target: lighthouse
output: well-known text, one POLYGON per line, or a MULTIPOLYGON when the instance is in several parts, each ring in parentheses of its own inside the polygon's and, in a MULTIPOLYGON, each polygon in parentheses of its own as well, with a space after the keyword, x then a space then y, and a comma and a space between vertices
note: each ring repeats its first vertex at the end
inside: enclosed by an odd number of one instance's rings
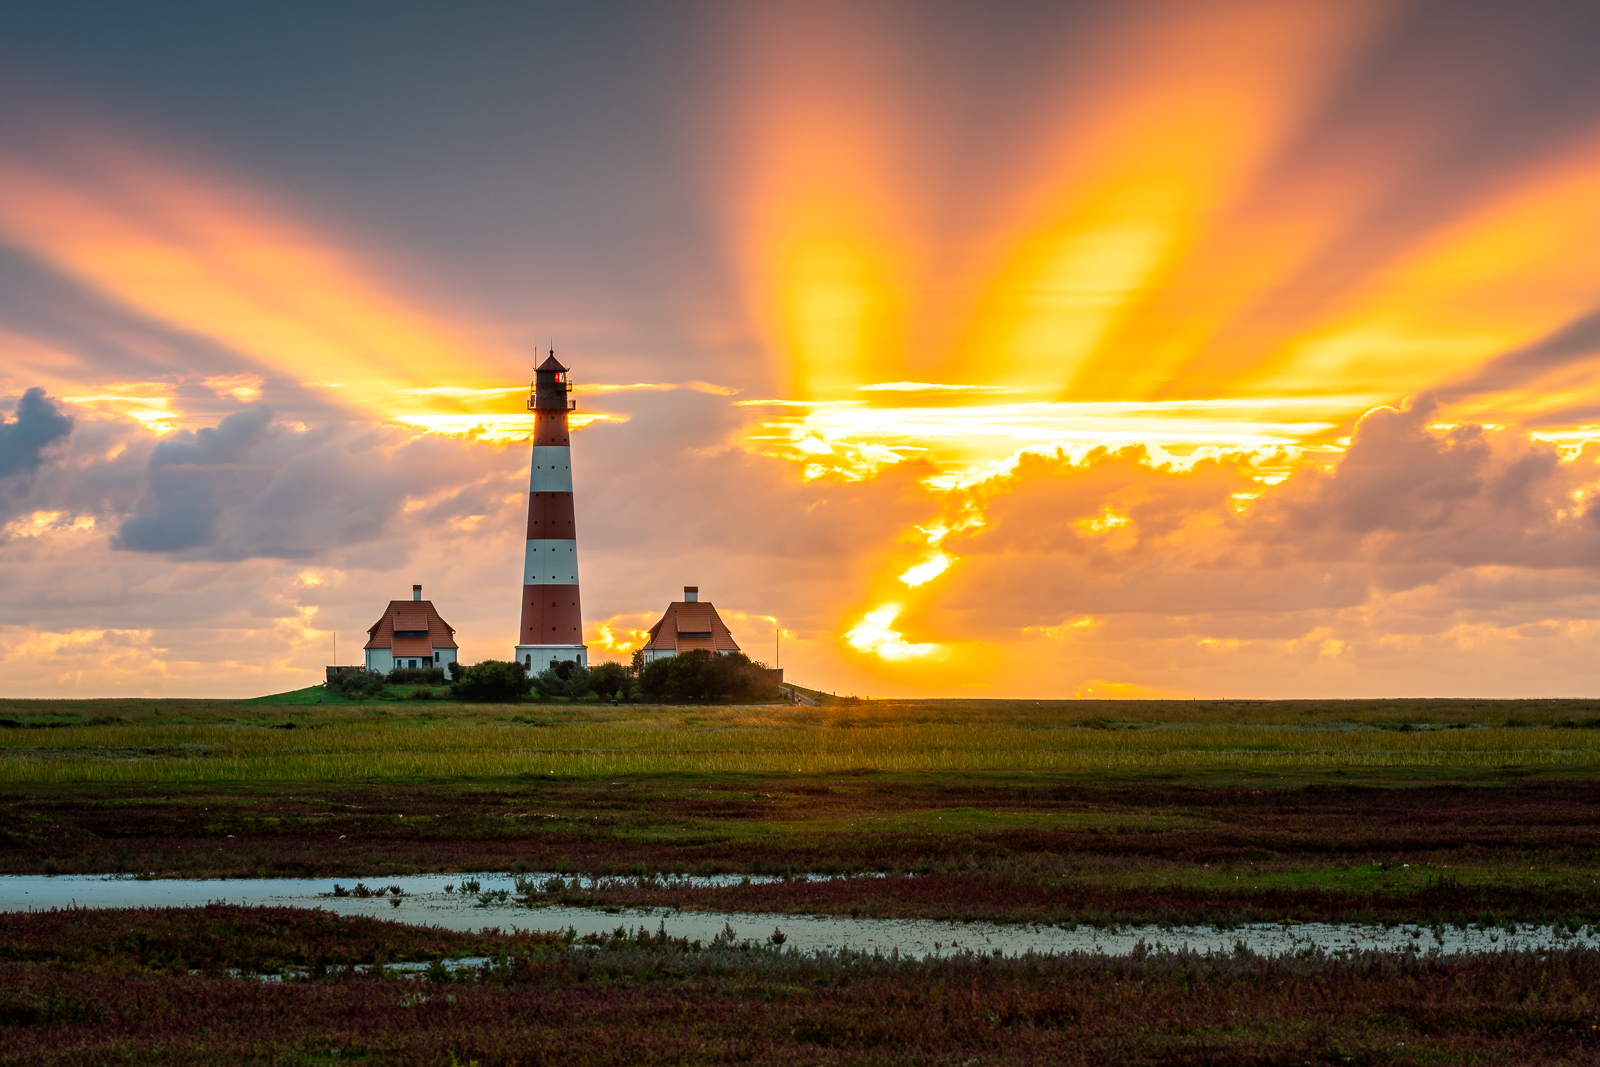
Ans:
POLYGON ((553 351, 536 369, 528 405, 535 415, 532 449, 528 527, 523 573, 520 637, 514 656, 532 675, 558 662, 573 660, 587 667, 587 649, 583 644, 568 416, 570 411, 568 369, 556 360, 553 351))

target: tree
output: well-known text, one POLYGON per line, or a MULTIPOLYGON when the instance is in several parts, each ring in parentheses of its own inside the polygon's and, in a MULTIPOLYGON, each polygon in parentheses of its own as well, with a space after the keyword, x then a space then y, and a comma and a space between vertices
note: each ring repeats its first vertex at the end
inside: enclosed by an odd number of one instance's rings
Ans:
POLYGON ((599 664, 588 672, 588 684, 602 699, 626 699, 630 672, 621 664, 609 662, 599 664))
POLYGON ((575 660, 567 660, 555 663, 535 676, 533 684, 542 698, 561 696, 580 699, 591 691, 588 670, 575 660))
POLYGON ((742 652, 717 656, 705 650, 692 651, 652 661, 640 673, 639 682, 643 695, 650 699, 705 701, 752 699, 765 695, 776 685, 771 675, 763 665, 752 663, 742 652))
POLYGON ((486 660, 466 668, 452 687, 452 694, 460 699, 471 701, 494 701, 511 702, 519 700, 529 692, 534 682, 527 677, 525 666, 518 662, 486 660))

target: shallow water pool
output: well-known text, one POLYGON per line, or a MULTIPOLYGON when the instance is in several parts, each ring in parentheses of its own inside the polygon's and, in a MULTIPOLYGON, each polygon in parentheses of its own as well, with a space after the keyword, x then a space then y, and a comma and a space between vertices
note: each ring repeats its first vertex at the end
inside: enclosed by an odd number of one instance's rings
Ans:
MULTIPOLYGON (((1113 930, 1034 925, 745 913, 528 906, 515 901, 513 877, 502 874, 401 876, 370 880, 372 891, 399 885, 401 895, 333 896, 335 884, 351 890, 357 883, 348 879, 156 880, 89 876, 0 876, 0 912, 59 908, 192 907, 214 902, 242 905, 317 907, 342 915, 357 915, 456 930, 575 930, 578 935, 611 933, 619 927, 665 929, 669 935, 708 942, 730 926, 739 940, 768 941, 778 929, 787 948, 806 950, 846 948, 921 958, 965 951, 1005 954, 1087 952, 1121 955, 1141 950, 1228 953, 1243 948, 1268 957, 1314 950, 1338 953, 1372 950, 1456 954, 1600 944, 1600 930, 1590 927, 1575 935, 1546 926, 1518 925, 1516 931, 1313 923, 1298 925, 1258 924, 1237 928, 1131 926, 1113 930), (508 901, 483 903, 478 896, 458 891, 466 880, 477 880, 483 893, 507 890, 508 901)), ((691 886, 722 885, 740 881, 740 875, 682 878, 691 886)), ((525 875, 539 883, 553 875, 525 875)))

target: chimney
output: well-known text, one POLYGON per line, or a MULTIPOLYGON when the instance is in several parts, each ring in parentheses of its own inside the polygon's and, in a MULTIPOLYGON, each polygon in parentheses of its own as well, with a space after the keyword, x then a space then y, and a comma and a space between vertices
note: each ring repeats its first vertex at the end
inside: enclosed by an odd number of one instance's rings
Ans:
POLYGON ((422 597, 422 586, 419 584, 414 584, 412 588, 413 601, 421 601, 422 597))
POLYGON ((684 601, 693 603, 698 601, 698 586, 684 586, 684 601))

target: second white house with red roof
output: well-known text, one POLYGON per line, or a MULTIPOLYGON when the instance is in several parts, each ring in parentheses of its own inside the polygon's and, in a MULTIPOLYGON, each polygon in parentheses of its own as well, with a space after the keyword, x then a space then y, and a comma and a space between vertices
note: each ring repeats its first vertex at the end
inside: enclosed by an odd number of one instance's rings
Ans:
POLYGON ((670 603, 661 619, 649 630, 649 638, 642 650, 644 663, 698 649, 703 649, 717 656, 740 651, 729 630, 720 618, 713 604, 699 601, 697 586, 686 586, 683 601, 670 603))

